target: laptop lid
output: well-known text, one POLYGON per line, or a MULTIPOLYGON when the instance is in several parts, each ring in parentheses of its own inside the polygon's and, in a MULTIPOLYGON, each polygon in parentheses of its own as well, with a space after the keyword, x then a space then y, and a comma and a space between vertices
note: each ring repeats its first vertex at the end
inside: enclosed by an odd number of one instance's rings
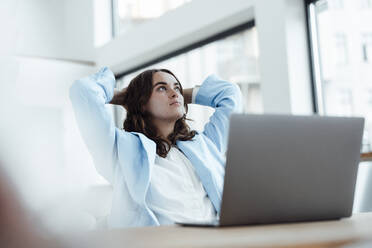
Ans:
POLYGON ((260 224, 335 219, 350 216, 352 211, 355 185, 360 154, 360 149, 364 122, 364 118, 275 115, 256 115, 232 114, 230 121, 230 127, 223 198, 221 208, 220 225, 260 224))

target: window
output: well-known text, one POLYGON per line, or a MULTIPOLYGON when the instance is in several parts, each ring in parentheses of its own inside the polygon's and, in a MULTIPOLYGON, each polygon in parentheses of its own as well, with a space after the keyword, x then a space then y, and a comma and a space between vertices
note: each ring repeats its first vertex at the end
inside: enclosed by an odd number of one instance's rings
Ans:
MULTIPOLYGON (((262 113, 262 107, 258 61, 258 45, 256 29, 254 27, 193 49, 189 51, 136 71, 124 76, 118 80, 118 88, 122 88, 128 85, 131 79, 136 75, 142 71, 149 68, 167 68, 174 72, 181 82, 184 88, 194 87, 201 84, 208 74, 214 73, 226 80, 237 83, 240 87, 242 91, 244 104, 244 112, 257 113, 262 113)), ((213 112, 211 108, 202 108, 190 105, 188 117, 197 121, 189 123, 192 129, 201 130, 205 123, 213 112)), ((121 108, 116 108, 117 124, 121 128, 125 115, 121 108)))
POLYGON ((335 64, 338 65, 344 65, 348 63, 348 56, 347 41, 347 37, 345 34, 341 33, 337 33, 335 34, 334 35, 334 46, 335 52, 334 50, 335 60, 335 64))
POLYGON ((363 9, 368 8, 372 8, 372 0, 360 0, 360 7, 363 9))
MULTIPOLYGON (((310 2, 307 6, 309 19, 309 23, 312 53, 312 61, 315 95, 315 104, 318 108, 318 112, 323 115, 344 116, 361 116, 365 117, 365 128, 362 141, 361 152, 372 152, 372 70, 370 69, 371 53, 372 13, 372 8, 360 8, 360 1, 350 0, 343 0, 344 4, 343 8, 336 9, 329 7, 330 0, 318 0, 310 2)), ((364 162, 359 165, 355 194, 353 212, 364 212, 372 210, 370 193, 372 189, 370 185, 372 176, 370 168, 371 162, 364 162)))
MULTIPOLYGON (((372 72, 370 65, 372 58, 372 14, 372 9, 360 9, 360 1, 348 0, 344 0, 342 6, 335 1, 327 0, 313 1, 308 6, 313 64, 314 80, 317 106, 319 114, 342 116, 363 116, 366 118, 365 127, 365 138, 363 142, 372 143, 372 108, 371 103, 372 81, 372 72), (331 7, 337 5, 337 10, 331 7)), ((362 1, 366 3, 370 1, 362 1)))
POLYGON ((157 18, 169 11, 173 9, 177 8, 192 0, 127 0, 112 0, 114 8, 114 14, 113 18, 115 25, 115 35, 126 32, 134 27, 153 19, 157 18))
POLYGON ((112 9, 111 0, 95 0, 93 1, 94 19, 94 46, 97 47, 104 45, 106 43, 111 40, 113 35, 112 30, 112 9))

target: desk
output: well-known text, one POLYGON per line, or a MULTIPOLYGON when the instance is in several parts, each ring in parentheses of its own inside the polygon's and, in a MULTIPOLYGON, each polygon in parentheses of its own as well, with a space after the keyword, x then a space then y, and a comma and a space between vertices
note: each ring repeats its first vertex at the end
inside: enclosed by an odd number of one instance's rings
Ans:
POLYGON ((120 248, 138 247, 169 248, 185 247, 183 248, 202 247, 226 247, 230 248, 237 247, 270 247, 291 248, 296 247, 305 248, 338 247, 358 241, 372 238, 372 213, 361 213, 348 218, 337 221, 311 222, 294 224, 285 224, 252 226, 221 228, 201 228, 173 226, 130 228, 102 231, 95 231, 84 235, 83 241, 79 236, 79 242, 86 242, 88 247, 120 248))

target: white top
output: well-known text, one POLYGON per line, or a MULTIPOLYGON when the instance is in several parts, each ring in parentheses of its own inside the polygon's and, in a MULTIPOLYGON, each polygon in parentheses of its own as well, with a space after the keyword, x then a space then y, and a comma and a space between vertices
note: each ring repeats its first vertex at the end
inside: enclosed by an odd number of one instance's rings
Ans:
POLYGON ((210 222, 216 219, 216 213, 214 208, 204 189, 202 184, 196 173, 191 163, 181 151, 173 146, 165 158, 156 155, 155 163, 153 168, 152 175, 147 202, 149 207, 156 215, 161 225, 172 224, 175 222, 210 222))

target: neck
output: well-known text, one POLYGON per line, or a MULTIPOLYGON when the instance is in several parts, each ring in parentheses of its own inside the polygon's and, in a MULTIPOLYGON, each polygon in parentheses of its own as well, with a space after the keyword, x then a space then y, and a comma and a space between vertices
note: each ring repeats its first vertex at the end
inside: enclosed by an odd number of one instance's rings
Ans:
POLYGON ((174 131, 175 121, 163 120, 153 120, 153 122, 155 125, 157 129, 157 130, 161 137, 167 140, 168 140, 168 136, 174 131))

